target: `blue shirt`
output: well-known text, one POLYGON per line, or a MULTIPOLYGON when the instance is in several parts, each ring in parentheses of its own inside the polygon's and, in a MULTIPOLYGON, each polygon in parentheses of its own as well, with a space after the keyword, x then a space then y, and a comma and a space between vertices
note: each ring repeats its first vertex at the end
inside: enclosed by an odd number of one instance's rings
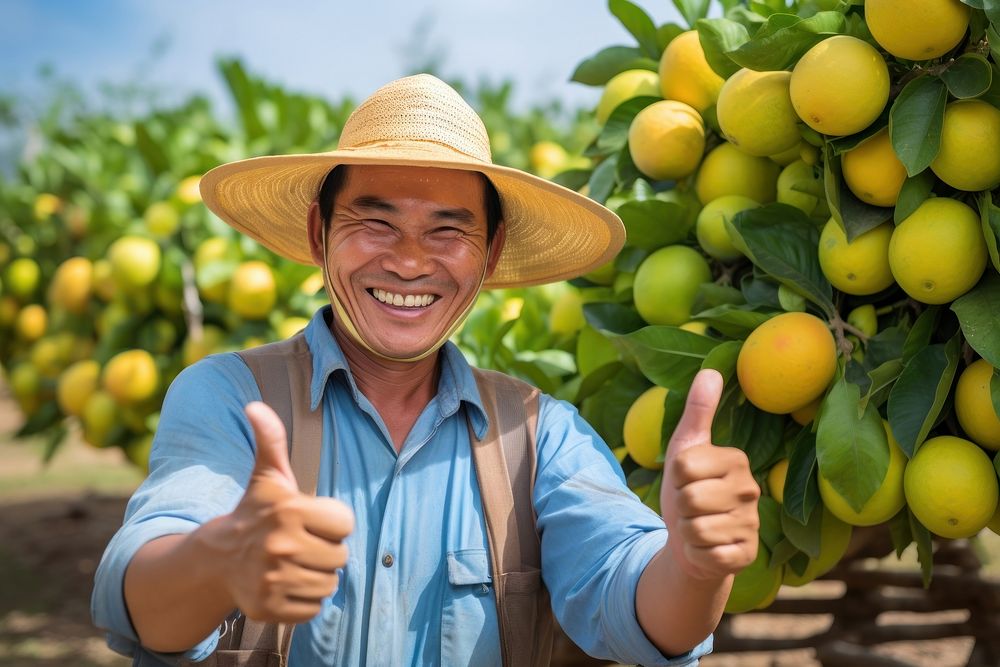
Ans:
MULTIPOLYGON (((340 665, 423 665, 500 666, 499 635, 482 503, 470 447, 467 418, 481 437, 488 425, 471 367, 452 343, 442 347, 439 392, 424 409, 397 455, 383 419, 357 387, 343 355, 326 325, 326 308, 317 312, 304 333, 313 356, 312 407, 324 405, 324 437, 317 493, 339 498, 355 511, 356 530, 347 540, 350 554, 336 593, 324 601, 320 615, 294 632, 290 660, 292 667, 340 665), (389 568, 382 560, 392 554, 389 568)), ((650 665, 692 665, 711 648, 711 636, 687 655, 667 659, 648 641, 635 616, 635 592, 642 570, 668 539, 662 520, 626 488, 621 469, 599 436, 568 403, 541 396, 537 435, 537 471, 533 500, 541 536, 543 577, 558 621, 570 637, 588 653, 620 662, 650 665)), ((231 511, 240 500, 254 464, 254 442, 243 406, 261 397, 252 373, 237 354, 213 355, 184 370, 171 385, 163 407, 150 458, 150 474, 128 503, 124 524, 108 545, 97 572, 91 610, 95 624, 108 630, 109 645, 120 653, 136 654, 138 643, 124 603, 123 580, 126 567, 140 546, 159 536, 190 532, 209 519, 231 511)), ((219 637, 214 632, 185 654, 187 659, 201 660, 213 650, 219 637)), ((179 656, 155 655, 138 648, 141 665, 175 662, 179 656)))

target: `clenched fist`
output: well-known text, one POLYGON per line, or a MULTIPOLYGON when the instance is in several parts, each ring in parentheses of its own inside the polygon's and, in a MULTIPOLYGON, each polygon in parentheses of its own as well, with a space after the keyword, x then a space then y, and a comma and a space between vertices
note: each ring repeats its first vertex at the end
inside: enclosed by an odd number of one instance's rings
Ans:
POLYGON ((354 514, 345 504, 333 498, 309 496, 300 492, 290 466, 285 428, 277 414, 265 404, 257 402, 246 406, 246 414, 253 428, 257 447, 255 465, 245 494, 233 513, 220 518, 219 545, 229 557, 225 585, 237 605, 248 617, 262 621, 295 623, 309 620, 319 613, 322 600, 336 590, 338 583, 337 570, 347 564, 348 550, 343 541, 354 529, 354 514))
POLYGON ((669 442, 665 458, 661 497, 661 510, 669 532, 668 545, 677 564, 689 577, 702 580, 718 579, 740 571, 754 560, 757 551, 759 522, 757 504, 760 490, 751 473, 748 458, 744 452, 736 448, 714 446, 711 435, 712 422, 722 394, 723 384, 721 376, 715 370, 703 370, 694 378, 682 417, 669 442))

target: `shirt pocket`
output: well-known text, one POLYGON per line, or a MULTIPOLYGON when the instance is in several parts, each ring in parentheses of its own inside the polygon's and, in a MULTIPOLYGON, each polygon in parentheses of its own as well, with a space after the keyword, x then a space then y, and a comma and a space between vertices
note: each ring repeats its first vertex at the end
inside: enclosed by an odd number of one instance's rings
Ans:
POLYGON ((466 549, 446 553, 448 581, 442 600, 441 633, 441 658, 443 666, 466 667, 495 667, 500 665, 500 647, 496 605, 487 549, 466 549))

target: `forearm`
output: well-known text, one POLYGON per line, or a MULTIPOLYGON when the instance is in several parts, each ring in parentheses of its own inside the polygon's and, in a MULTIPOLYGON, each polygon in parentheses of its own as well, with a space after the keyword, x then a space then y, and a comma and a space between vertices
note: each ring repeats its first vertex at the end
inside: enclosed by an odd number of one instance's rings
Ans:
POLYGON ((732 585, 733 575, 711 580, 700 580, 689 577, 677 567, 670 549, 665 546, 648 564, 641 575, 636 594, 636 612, 639 623, 648 638, 665 656, 676 656, 690 651, 714 631, 720 620, 732 585))
POLYGON ((138 550, 127 568, 124 580, 125 601, 134 627, 143 646, 157 652, 170 653, 188 650, 209 635, 236 607, 219 574, 225 560, 214 546, 214 534, 220 530, 217 519, 188 534, 166 536, 150 541, 138 550))

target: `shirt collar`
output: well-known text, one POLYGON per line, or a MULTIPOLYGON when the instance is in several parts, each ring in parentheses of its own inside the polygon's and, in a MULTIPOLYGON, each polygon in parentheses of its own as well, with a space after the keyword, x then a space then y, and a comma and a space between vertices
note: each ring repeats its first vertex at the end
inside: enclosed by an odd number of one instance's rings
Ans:
MULTIPOLYGON (((477 437, 483 438, 488 428, 488 420, 471 366, 457 346, 449 341, 440 350, 441 372, 437 395, 440 413, 445 416, 457 411, 463 401, 466 405, 477 437)), ((339 370, 344 372, 353 386, 353 380, 348 363, 339 345, 329 329, 328 318, 332 317, 331 308, 328 304, 317 311, 305 329, 304 334, 312 355, 313 372, 310 393, 312 411, 318 407, 328 385, 330 375, 339 370)))

